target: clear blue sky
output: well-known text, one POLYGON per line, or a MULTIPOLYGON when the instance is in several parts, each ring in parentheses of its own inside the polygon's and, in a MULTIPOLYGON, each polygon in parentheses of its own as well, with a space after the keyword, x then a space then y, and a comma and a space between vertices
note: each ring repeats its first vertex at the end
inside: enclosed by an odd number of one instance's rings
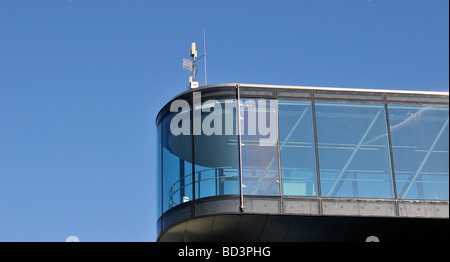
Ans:
MULTIPOLYGON (((189 72, 182 69, 182 58, 188 58, 190 42, 196 41, 201 55, 203 46, 203 28, 207 37, 208 84, 236 82, 249 83, 440 91, 449 91, 449 0, 371 0, 219 1, 69 0, 0 0, 0 241, 63 241, 72 234, 82 241, 154 241, 156 237, 155 178, 156 167, 155 118, 160 108, 173 97, 186 89, 189 72)), ((203 81, 203 67, 200 63, 199 81, 203 81)))

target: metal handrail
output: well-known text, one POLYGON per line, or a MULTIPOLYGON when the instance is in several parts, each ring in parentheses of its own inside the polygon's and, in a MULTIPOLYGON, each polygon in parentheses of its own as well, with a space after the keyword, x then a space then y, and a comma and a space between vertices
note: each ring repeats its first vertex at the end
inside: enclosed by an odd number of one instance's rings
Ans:
MULTIPOLYGON (((222 179, 239 178, 236 175, 232 176, 228 175, 216 177, 210 177, 196 180, 195 182, 191 182, 177 188, 176 186, 181 180, 192 176, 193 174, 189 174, 176 181, 171 187, 169 191, 169 209, 179 204, 174 201, 174 195, 182 189, 192 185, 196 183, 200 183, 206 181, 222 179)), ((385 179, 372 179, 356 178, 358 179, 352 178, 341 178, 340 182, 341 181, 345 181, 374 182, 385 182, 385 179)), ((314 181, 314 179, 307 178, 303 177, 294 176, 284 181, 290 183, 314 181)), ((449 184, 445 181, 428 181, 416 180, 415 183, 432 184, 449 184)), ((194 174, 199 174, 210 171, 214 171, 220 169, 231 169, 231 167, 223 167, 217 168, 206 169, 199 171, 195 172, 194 174)), ((330 178, 322 177, 321 180, 328 181, 334 181, 336 178, 330 178)), ((397 180, 397 182, 409 182, 409 180, 397 180)), ((335 172, 339 172, 341 170, 336 169, 335 172)), ((257 177, 254 177, 253 179, 257 181, 257 177)), ((292 170, 296 170, 298 168, 292 168, 292 170)), ((437 174, 440 175, 446 175, 444 174, 437 174)), ((249 179, 253 178, 248 178, 249 179)))
POLYGON ((194 184, 195 183, 204 181, 220 179, 236 177, 234 176, 223 176, 210 178, 200 179, 197 181, 188 183, 175 189, 177 184, 183 180, 196 174, 200 174, 201 176, 201 173, 210 171, 215 170, 213 171, 220 169, 229 169, 232 167, 230 166, 227 166, 223 167, 213 168, 201 170, 193 173, 194 174, 189 174, 181 178, 174 182, 169 190, 169 208, 171 208, 175 206, 175 201, 173 199, 174 195, 182 189, 194 184))

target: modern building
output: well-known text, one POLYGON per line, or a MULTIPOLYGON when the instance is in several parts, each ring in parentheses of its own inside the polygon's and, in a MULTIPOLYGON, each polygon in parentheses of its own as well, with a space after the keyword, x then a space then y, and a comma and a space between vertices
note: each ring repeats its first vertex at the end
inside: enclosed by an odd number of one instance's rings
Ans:
POLYGON ((188 90, 175 97, 162 108, 157 117, 158 187, 158 241, 350 241, 363 242, 367 240, 392 241, 448 241, 449 203, 449 92, 428 92, 239 84, 216 84, 188 90))

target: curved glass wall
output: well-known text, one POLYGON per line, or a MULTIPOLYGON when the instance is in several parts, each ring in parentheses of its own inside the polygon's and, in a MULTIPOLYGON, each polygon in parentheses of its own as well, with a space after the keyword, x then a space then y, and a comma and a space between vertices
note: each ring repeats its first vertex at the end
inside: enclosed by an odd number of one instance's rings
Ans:
POLYGON ((210 99, 199 103, 194 104, 194 125, 201 126, 198 135, 194 135, 195 186, 195 194, 196 198, 223 195, 239 195, 239 175, 238 138, 235 130, 236 122, 236 99, 210 99))
POLYGON ((439 105, 431 105, 432 98, 424 96, 429 105, 421 105, 421 97, 379 94, 327 93, 316 91, 269 91, 261 89, 244 92, 240 100, 242 147, 239 151, 236 88, 221 88, 183 94, 185 100, 176 100, 168 105, 161 111, 157 125, 158 166, 158 215, 182 203, 206 197, 226 195, 240 196, 240 187, 243 186, 243 196, 265 196, 392 199, 449 200, 449 118, 448 99, 439 105), (240 174, 239 157, 242 153, 242 178, 240 174))
POLYGON ((157 149, 156 153, 157 157, 157 186, 156 190, 157 196, 157 203, 156 208, 157 206, 157 214, 159 218, 162 214, 162 204, 163 200, 162 189, 162 154, 161 149, 162 151, 162 147, 161 138, 162 140, 161 131, 161 125, 159 122, 157 125, 157 137, 156 141, 157 149))
MULTIPOLYGON (((178 113, 169 113, 162 121, 162 168, 163 172, 162 179, 162 192, 163 200, 162 204, 163 212, 179 204, 193 199, 192 194, 193 177, 192 174, 192 140, 190 135, 174 135, 171 131, 171 122, 178 113)), ((189 114, 188 110, 181 112, 181 114, 189 114)))

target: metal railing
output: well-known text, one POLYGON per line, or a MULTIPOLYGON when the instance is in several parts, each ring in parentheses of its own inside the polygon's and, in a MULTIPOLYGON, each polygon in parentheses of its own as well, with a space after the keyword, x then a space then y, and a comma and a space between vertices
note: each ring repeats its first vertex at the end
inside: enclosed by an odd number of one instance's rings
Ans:
POLYGON ((226 172, 225 169, 231 169, 231 167, 220 167, 216 168, 204 169, 191 174, 189 174, 181 178, 174 182, 169 191, 169 209, 177 205, 181 204, 181 202, 186 202, 192 200, 185 196, 180 196, 180 202, 174 200, 174 196, 181 191, 187 187, 207 181, 218 181, 223 184, 225 183, 225 180, 234 178, 237 179, 238 177, 237 175, 233 176, 227 175, 216 175, 219 170, 226 172), (216 172, 214 177, 202 178, 202 173, 206 173, 212 171, 216 172), (177 186, 183 181, 191 181, 188 183, 184 183, 183 185, 177 186), (193 175, 198 175, 194 177, 193 175))

